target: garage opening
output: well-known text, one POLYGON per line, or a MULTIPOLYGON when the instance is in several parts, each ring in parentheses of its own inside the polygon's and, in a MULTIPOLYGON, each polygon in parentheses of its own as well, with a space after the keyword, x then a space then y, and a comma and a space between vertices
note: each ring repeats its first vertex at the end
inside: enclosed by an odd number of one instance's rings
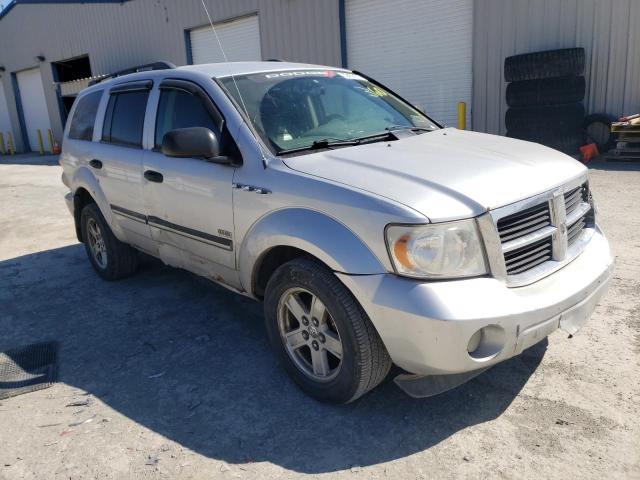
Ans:
MULTIPOLYGON (((54 62, 52 62, 52 66, 55 80, 61 84, 77 80, 91 78, 92 73, 88 54, 83 56, 77 57, 71 59, 54 62)), ((68 92, 68 90, 59 94, 61 105, 62 123, 64 124, 75 98, 77 92, 68 92)))
POLYGON ((50 118, 46 102, 45 91, 42 79, 40 68, 34 68, 21 71, 15 74, 20 100, 26 133, 25 144, 26 150, 39 151, 42 144, 43 148, 47 138, 47 133, 51 128, 50 118))
MULTIPOLYGON (((391 2, 383 0, 345 0, 346 41, 348 66, 373 77, 401 95, 436 120, 446 125, 457 125, 457 102, 465 102, 470 106, 472 85, 473 23, 473 0, 404 0, 400 2, 391 2)), ((470 109, 467 109, 467 125, 470 125, 470 109)))
MULTIPOLYGON (((262 56, 261 51, 259 21, 258 15, 253 15, 215 24, 216 32, 224 49, 229 61, 260 61, 262 56)), ((222 62, 224 59, 217 40, 210 25, 194 29, 189 32, 189 39, 192 58, 192 63, 196 64, 222 62)))

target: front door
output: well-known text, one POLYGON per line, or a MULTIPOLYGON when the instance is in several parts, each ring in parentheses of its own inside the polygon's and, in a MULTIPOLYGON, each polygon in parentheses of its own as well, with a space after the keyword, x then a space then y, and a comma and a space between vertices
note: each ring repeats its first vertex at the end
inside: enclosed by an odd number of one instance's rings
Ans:
POLYGON ((214 164, 203 159, 168 157, 161 153, 161 145, 164 134, 173 129, 191 127, 207 127, 220 136, 221 117, 212 102, 200 87, 190 82, 169 80, 160 85, 154 135, 154 150, 145 150, 143 160, 143 193, 147 218, 153 239, 157 242, 161 258, 168 264, 184 268, 209 276, 218 277, 221 266, 235 269, 233 230, 232 182, 235 169, 231 166, 214 164))

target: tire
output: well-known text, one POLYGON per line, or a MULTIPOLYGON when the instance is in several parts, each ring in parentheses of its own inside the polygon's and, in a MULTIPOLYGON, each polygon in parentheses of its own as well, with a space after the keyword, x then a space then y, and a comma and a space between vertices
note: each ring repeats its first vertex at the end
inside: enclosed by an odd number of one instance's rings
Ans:
POLYGON ((523 54, 507 57, 504 63, 504 72, 505 80, 508 82, 566 76, 578 76, 584 74, 585 62, 585 53, 583 48, 568 48, 523 54))
POLYGON ((508 84, 506 91, 506 97, 507 105, 511 107, 553 105, 580 102, 584 99, 585 93, 585 78, 582 76, 569 76, 544 79, 516 81, 508 84))
POLYGON ((567 131, 579 129, 584 119, 585 112, 584 107, 581 103, 548 106, 512 107, 507 110, 505 117, 506 126, 508 131, 534 131, 542 129, 549 129, 567 131))
POLYGON ((342 404, 354 401, 381 383, 389 372, 392 362, 378 333, 362 308, 347 288, 325 267, 312 259, 297 258, 279 267, 269 279, 265 293, 264 310, 267 334, 274 352, 298 386, 309 395, 322 402, 342 404), (331 353, 330 343, 318 343, 323 339, 311 328, 315 324, 318 331, 326 333, 328 337, 338 338, 342 354, 340 362, 331 353), (316 341, 316 354, 324 354, 327 359, 326 375, 316 374, 311 359, 314 338, 316 341), (327 314, 321 315, 325 320, 317 325, 310 311, 317 310, 311 308, 313 295, 325 305, 327 314), (307 340, 300 336, 297 341, 306 343, 293 352, 285 339, 287 333, 300 332, 299 328, 306 331, 307 340), (289 309, 284 302, 293 297, 300 303, 288 302, 302 307, 289 309), (304 325, 305 315, 308 326, 304 325), (295 316, 293 310, 299 310, 295 316))
POLYGON ((598 113, 588 115, 583 119, 582 127, 589 141, 596 144, 600 153, 604 153, 614 147, 616 137, 611 131, 611 122, 618 120, 611 115, 598 113))
POLYGON ((89 204, 84 207, 81 213, 81 232, 86 252, 95 271, 103 279, 110 281, 118 280, 130 276, 136 271, 138 264, 137 251, 128 245, 120 241, 115 237, 96 204, 89 204), (96 255, 94 251, 95 237, 93 228, 97 228, 102 238, 101 245, 104 255, 96 255))
POLYGON ((584 134, 579 130, 565 132, 550 130, 543 130, 539 131, 511 131, 507 132, 507 136, 513 138, 539 143, 562 152, 569 155, 575 155, 579 153, 579 148, 585 144, 584 134))

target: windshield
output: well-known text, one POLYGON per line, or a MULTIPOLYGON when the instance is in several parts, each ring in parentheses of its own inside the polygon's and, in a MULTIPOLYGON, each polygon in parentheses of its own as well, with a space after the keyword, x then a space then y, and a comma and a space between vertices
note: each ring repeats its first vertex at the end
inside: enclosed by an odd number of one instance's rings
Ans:
POLYGON ((220 78, 220 81, 241 108, 245 108, 249 118, 256 130, 276 153, 316 146, 321 142, 328 143, 361 138, 383 133, 387 130, 405 129, 434 130, 439 127, 428 119, 424 114, 386 90, 353 73, 333 70, 292 70, 277 72, 269 72, 220 78))

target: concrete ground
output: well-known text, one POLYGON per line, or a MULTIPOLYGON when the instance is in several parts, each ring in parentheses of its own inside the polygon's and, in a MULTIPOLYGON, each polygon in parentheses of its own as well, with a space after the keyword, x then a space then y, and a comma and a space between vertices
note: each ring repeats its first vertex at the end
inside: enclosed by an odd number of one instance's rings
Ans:
POLYGON ((560 331, 522 355, 493 368, 466 385, 434 398, 418 400, 407 397, 389 381, 352 405, 341 407, 321 405, 300 392, 275 362, 265 338, 260 305, 186 273, 149 260, 135 277, 115 283, 102 282, 94 273, 74 235, 73 224, 62 198, 64 191, 55 157, 1 157, 0 161, 0 351, 50 338, 59 342, 59 383, 48 389, 0 401, 0 479, 170 478, 347 478, 640 478, 640 167, 630 164, 593 164, 590 174, 601 221, 618 259, 613 286, 585 328, 570 340, 560 331), (87 406, 67 406, 86 399, 87 406))

